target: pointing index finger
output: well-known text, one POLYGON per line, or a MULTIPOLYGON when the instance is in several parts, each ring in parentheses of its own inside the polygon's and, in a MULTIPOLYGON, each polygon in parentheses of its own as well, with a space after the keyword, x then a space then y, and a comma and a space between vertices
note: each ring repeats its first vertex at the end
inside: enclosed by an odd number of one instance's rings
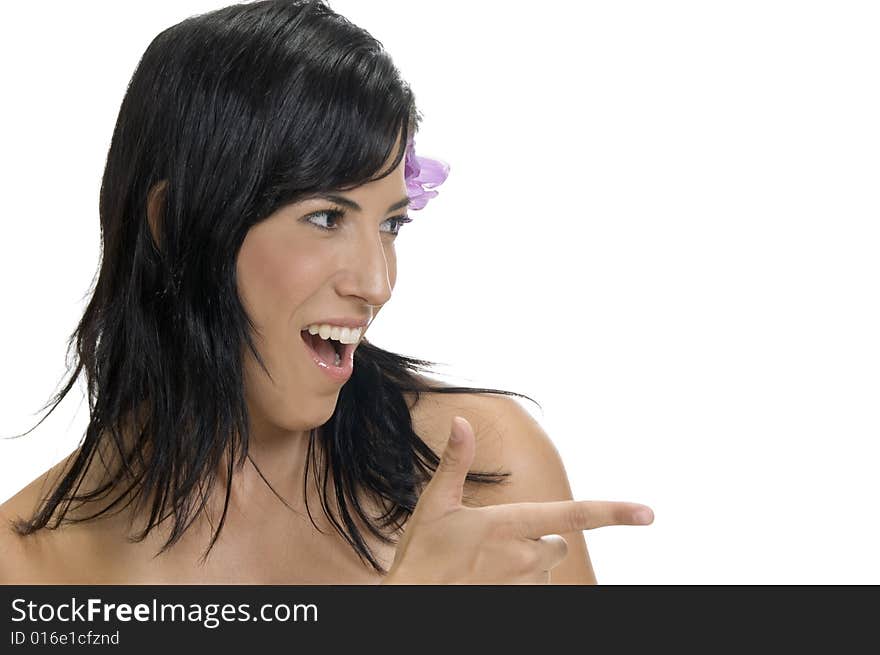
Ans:
POLYGON ((653 521, 653 512, 649 507, 636 503, 613 501, 570 501, 532 502, 515 503, 499 506, 504 514, 503 518, 519 536, 534 539, 547 535, 578 531, 613 525, 647 525, 653 521))

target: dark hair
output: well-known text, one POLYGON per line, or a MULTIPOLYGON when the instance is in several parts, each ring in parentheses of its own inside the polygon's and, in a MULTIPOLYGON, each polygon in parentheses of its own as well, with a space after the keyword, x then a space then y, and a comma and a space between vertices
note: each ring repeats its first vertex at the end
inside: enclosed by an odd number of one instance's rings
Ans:
MULTIPOLYGON (((125 486, 111 503, 93 515, 65 520, 75 522, 95 519, 120 503, 150 503, 150 521, 134 539, 140 541, 172 512, 175 524, 160 553, 175 543, 205 506, 225 454, 228 461, 224 510, 204 556, 212 549, 225 520, 234 465, 240 468, 248 455, 248 412, 244 397, 242 356, 245 344, 266 371, 252 339, 253 326, 237 295, 235 261, 247 231, 280 207, 316 192, 350 189, 387 175, 404 157, 406 138, 417 131, 420 120, 413 94, 378 41, 319 1, 272 0, 231 6, 189 18, 161 32, 146 49, 129 84, 114 131, 100 191, 102 261, 90 300, 68 344, 68 354, 75 345, 74 369, 36 428, 57 406, 85 371, 91 420, 73 462, 32 517, 15 524, 20 535, 60 526, 74 501, 81 507, 125 486), (108 479, 90 491, 78 493, 87 470, 104 445, 114 448, 120 460, 108 479), (147 195, 165 181, 160 234, 155 239, 147 217, 147 195), (120 431, 136 416, 133 445, 127 447, 120 431), (392 169, 380 170, 399 141, 392 169)), ((353 520, 349 505, 383 543, 396 543, 381 530, 402 527, 440 460, 415 432, 403 393, 494 393, 530 397, 503 390, 431 385, 415 372, 436 364, 386 351, 364 339, 356 351, 353 375, 341 389, 333 415, 323 426, 310 430, 304 485, 317 450, 323 452, 322 506, 326 515, 363 561, 384 574, 353 520), (377 526, 360 505, 357 490, 368 490, 386 509, 377 526), (329 510, 326 496, 328 476, 335 490, 337 517, 329 510)), ((469 481, 500 483, 509 473, 469 472, 469 481)))

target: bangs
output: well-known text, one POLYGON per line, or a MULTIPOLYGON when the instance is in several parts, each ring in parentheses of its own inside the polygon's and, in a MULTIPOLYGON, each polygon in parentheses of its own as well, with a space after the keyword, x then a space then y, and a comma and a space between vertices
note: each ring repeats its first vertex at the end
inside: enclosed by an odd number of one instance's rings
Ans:
POLYGON ((387 54, 381 51, 361 56, 355 64, 349 56, 332 65, 307 70, 300 87, 287 94, 274 123, 278 127, 276 164, 267 177, 275 182, 275 206, 294 202, 300 197, 318 192, 345 191, 384 177, 392 172, 405 156, 407 141, 415 135, 420 119, 411 89, 397 75, 397 71, 387 54))

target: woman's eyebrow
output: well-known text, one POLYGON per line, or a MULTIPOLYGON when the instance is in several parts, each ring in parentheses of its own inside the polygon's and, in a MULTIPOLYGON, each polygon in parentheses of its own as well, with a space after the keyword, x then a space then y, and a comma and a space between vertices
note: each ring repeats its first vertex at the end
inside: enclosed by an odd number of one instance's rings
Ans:
MULTIPOLYGON (((362 211, 362 209, 358 203, 343 196, 330 193, 318 193, 311 197, 314 198, 321 198, 333 201, 344 206, 348 207, 357 211, 362 211)), ((400 200, 392 204, 385 212, 390 212, 402 208, 408 205, 410 201, 409 197, 405 197, 400 200)))

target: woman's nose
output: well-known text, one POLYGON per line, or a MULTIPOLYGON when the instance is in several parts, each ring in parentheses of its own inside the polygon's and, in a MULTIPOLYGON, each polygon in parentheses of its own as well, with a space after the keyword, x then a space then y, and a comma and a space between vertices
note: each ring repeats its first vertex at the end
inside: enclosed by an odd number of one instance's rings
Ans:
POLYGON ((345 259, 345 275, 340 277, 338 292, 342 295, 353 295, 362 298, 367 304, 381 306, 390 300, 393 287, 394 264, 393 251, 389 252, 381 233, 368 240, 361 240, 345 259))

